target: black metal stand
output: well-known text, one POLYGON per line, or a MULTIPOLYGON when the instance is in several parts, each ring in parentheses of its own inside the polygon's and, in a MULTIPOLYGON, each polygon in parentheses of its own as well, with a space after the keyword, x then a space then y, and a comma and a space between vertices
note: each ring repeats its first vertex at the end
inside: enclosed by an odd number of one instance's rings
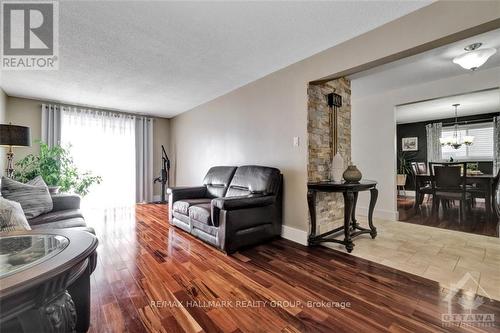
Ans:
POLYGON ((154 183, 159 182, 161 183, 161 199, 159 203, 166 203, 166 188, 169 184, 170 161, 163 145, 161 146, 162 150, 162 168, 160 177, 158 177, 154 179, 154 183))
POLYGON ((369 233, 373 239, 377 236, 377 231, 373 223, 373 213, 378 196, 378 192, 375 181, 363 180, 357 183, 336 182, 318 182, 308 183, 308 193, 307 197, 309 210, 311 219, 311 232, 308 238, 308 245, 316 245, 323 242, 332 242, 345 245, 346 249, 349 253, 353 250, 354 246, 353 238, 359 235, 369 233), (315 204, 317 192, 332 192, 343 193, 344 203, 344 225, 319 235, 316 235, 316 211, 315 204), (371 195, 368 216, 369 229, 360 227, 356 219, 355 211, 359 192, 369 190, 371 195), (335 239, 342 231, 344 235, 344 240, 335 239))

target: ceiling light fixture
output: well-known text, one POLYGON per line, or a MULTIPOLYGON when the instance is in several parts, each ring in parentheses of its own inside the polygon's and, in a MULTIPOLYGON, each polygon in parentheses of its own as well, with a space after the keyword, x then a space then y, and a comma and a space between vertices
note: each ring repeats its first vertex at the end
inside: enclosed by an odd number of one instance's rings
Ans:
POLYGON ((492 55, 496 53, 497 50, 495 48, 491 48, 479 49, 482 45, 482 43, 472 43, 463 49, 467 52, 454 58, 453 62, 458 65, 465 69, 474 71, 484 64, 492 55))

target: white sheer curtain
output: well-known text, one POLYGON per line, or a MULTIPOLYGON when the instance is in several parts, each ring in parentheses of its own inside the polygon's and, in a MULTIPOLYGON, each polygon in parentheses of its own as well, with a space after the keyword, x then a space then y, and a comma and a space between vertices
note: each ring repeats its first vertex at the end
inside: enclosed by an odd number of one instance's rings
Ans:
POLYGON ((498 116, 493 118, 493 169, 495 175, 500 169, 500 116, 498 116))
POLYGON ((79 169, 92 171, 96 175, 102 176, 103 181, 98 185, 94 185, 87 196, 82 200, 82 206, 86 208, 102 208, 113 209, 130 207, 135 204, 136 186, 135 117, 129 115, 102 111, 67 107, 63 107, 61 114, 61 142, 63 146, 70 144, 73 157, 79 169))
POLYGON ((427 145, 427 162, 438 162, 442 161, 441 146, 440 140, 442 133, 442 123, 434 123, 426 125, 427 145))

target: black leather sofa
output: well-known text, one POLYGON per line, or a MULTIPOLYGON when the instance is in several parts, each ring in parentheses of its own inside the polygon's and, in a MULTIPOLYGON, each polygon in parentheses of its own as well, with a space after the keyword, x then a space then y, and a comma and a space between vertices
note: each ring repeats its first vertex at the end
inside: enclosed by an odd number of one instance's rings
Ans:
POLYGON ((218 166, 210 168, 203 181, 203 185, 198 187, 177 187, 168 189, 170 223, 178 227, 200 239, 228 253, 236 251, 241 248, 265 241, 280 235, 282 223, 282 175, 279 169, 269 167, 248 165, 239 167, 229 166, 218 166))
POLYGON ((53 208, 51 212, 46 213, 29 220, 28 222, 33 230, 54 229, 60 229, 69 228, 87 231, 96 234, 93 228, 87 226, 83 215, 80 209, 81 198, 77 195, 67 194, 57 194, 52 196, 53 208))
MULTIPOLYGON (((68 228, 89 232, 95 234, 94 229, 86 225, 84 217, 80 209, 81 198, 77 195, 67 194, 57 194, 52 196, 53 207, 52 211, 29 220, 28 221, 32 230, 43 232, 43 230, 63 229, 68 228)), ((90 261, 85 273, 83 274, 68 287, 68 291, 72 295, 77 315, 77 320, 75 330, 77 332, 87 332, 90 326, 90 319, 91 313, 90 309, 91 303, 90 280, 90 276, 96 267, 97 261, 97 253, 95 253, 88 259, 90 261)), ((20 324, 17 319, 13 319, 4 323, 0 322, 0 332, 22 332, 20 324)))

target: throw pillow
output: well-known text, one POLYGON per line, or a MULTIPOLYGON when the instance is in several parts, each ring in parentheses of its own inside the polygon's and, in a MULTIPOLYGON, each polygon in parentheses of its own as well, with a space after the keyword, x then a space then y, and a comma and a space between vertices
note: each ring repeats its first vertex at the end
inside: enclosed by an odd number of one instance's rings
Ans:
POLYGON ((42 186, 47 187, 47 185, 41 176, 38 176, 33 179, 28 181, 26 184, 37 186, 42 186))
POLYGON ((24 184, 2 176, 1 193, 4 198, 10 200, 15 201, 20 203, 25 215, 28 220, 38 216, 42 214, 50 212, 53 208, 53 202, 48 190, 47 186, 40 186, 28 184, 24 184))
POLYGON ((27 230, 31 230, 30 226, 23 212, 21 205, 17 202, 16 202, 0 197, 0 232, 18 231, 27 230))

